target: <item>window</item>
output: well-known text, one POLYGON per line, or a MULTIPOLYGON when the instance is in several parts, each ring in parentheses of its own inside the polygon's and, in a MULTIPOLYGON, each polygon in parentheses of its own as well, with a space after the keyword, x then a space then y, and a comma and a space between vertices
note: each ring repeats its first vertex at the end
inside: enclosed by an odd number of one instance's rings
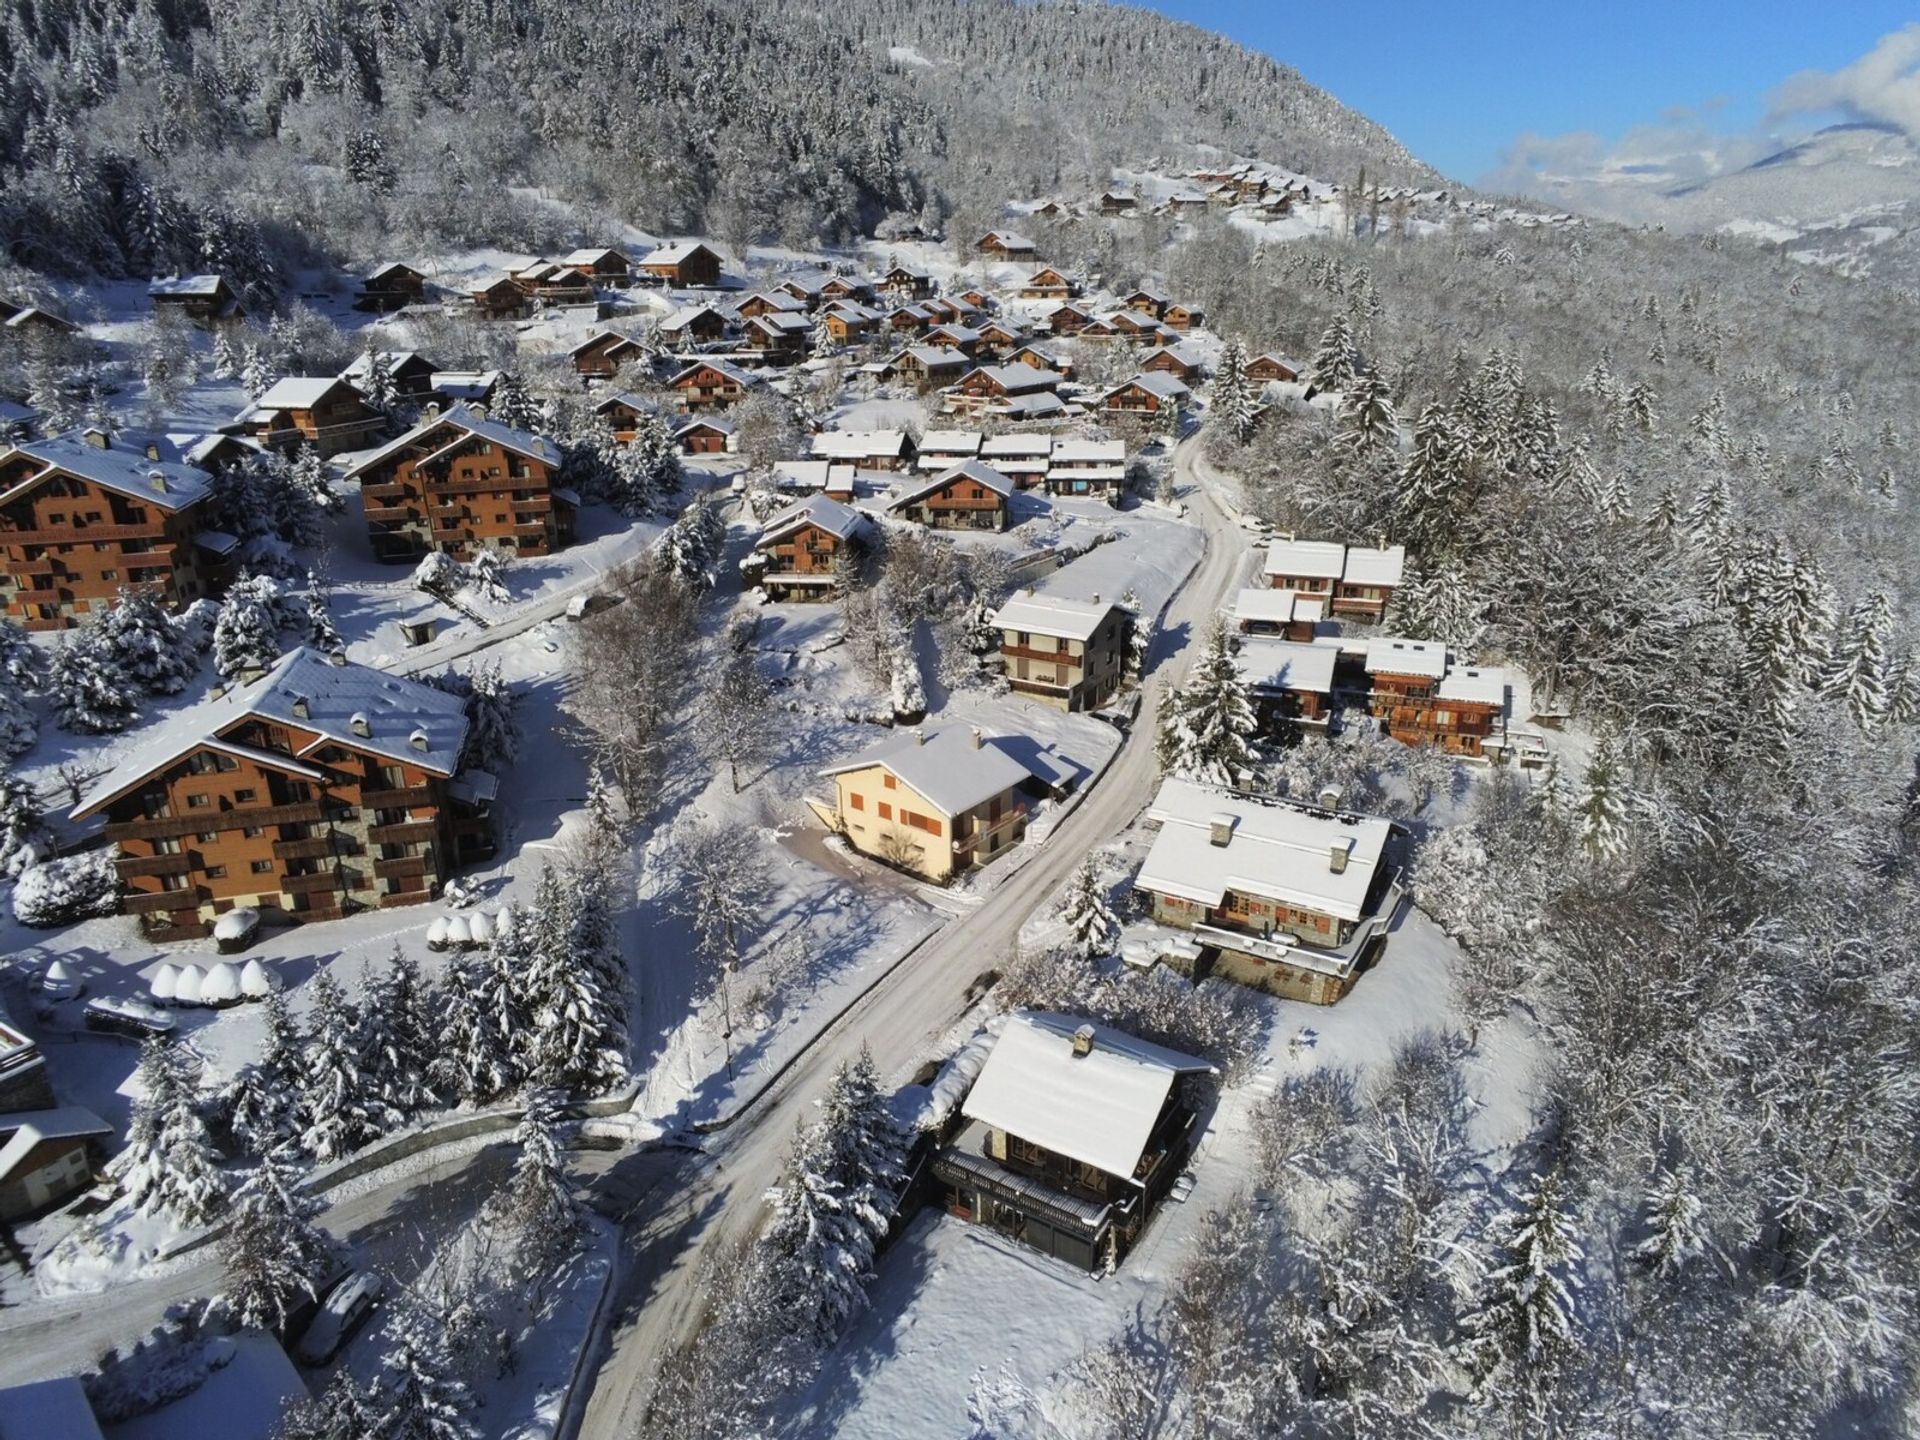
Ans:
POLYGON ((235 790, 233 797, 236 803, 249 803, 255 801, 257 797, 257 791, 252 788, 240 788, 235 790))
POLYGON ((111 569, 103 569, 100 574, 101 581, 117 581, 119 577, 117 570, 111 569))
POLYGON ((226 878, 227 871, 225 865, 213 865, 206 867, 204 874, 210 879, 226 878))
POLYGON ((849 794, 849 804, 851 809, 857 811, 864 811, 864 797, 856 793, 849 794))
POLYGON ((250 863, 251 872, 255 874, 262 874, 271 873, 274 868, 274 862, 270 859, 257 859, 250 863))
POLYGON ((186 797, 189 808, 207 808, 210 803, 210 797, 204 794, 194 794, 186 797))
POLYGON ((892 818, 892 806, 887 802, 880 802, 878 805, 878 814, 880 819, 889 820, 892 818))
POLYGON ((243 836, 246 838, 260 838, 264 832, 263 827, 257 826, 248 826, 243 828, 243 836))
POLYGON ((199 832, 196 836, 196 842, 202 844, 213 844, 218 842, 218 832, 214 831, 199 832))
POLYGON ((883 787, 890 790, 897 788, 896 776, 886 772, 882 777, 883 787))

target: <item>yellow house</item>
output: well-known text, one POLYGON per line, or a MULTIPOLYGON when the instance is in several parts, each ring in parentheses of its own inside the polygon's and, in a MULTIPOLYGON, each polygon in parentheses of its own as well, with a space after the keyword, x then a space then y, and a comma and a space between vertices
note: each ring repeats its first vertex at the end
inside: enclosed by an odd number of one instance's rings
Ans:
POLYGON ((957 726, 935 731, 903 730, 821 774, 835 782, 834 802, 809 802, 825 823, 843 834, 858 851, 940 883, 991 859, 1023 838, 1030 812, 1038 798, 1072 788, 1080 768, 1042 750, 1038 743, 1025 736, 987 737, 969 727, 957 726))

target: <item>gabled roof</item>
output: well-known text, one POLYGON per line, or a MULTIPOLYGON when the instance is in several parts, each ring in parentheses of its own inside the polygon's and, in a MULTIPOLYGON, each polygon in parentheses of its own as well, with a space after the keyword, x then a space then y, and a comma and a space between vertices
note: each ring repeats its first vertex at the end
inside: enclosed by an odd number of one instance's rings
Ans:
POLYGON ((659 247, 642 258, 641 265, 679 265, 697 253, 705 252, 718 262, 720 255, 701 242, 682 242, 659 247))
POLYGON ((1290 540, 1276 540, 1270 544, 1263 572, 1269 575, 1336 580, 1340 578, 1345 566, 1345 547, 1343 543, 1290 540))
POLYGON ((1447 651, 1444 642, 1412 640, 1390 637, 1374 637, 1365 640, 1365 667, 1368 674, 1382 673, 1422 677, 1438 680, 1447 672, 1447 651))
POLYGON ((294 771, 311 773, 311 765, 300 763, 333 743, 450 777, 456 770, 469 727, 462 698, 420 682, 353 663, 337 664, 317 650, 302 646, 285 656, 261 679, 172 714, 135 742, 114 768, 94 783, 71 817, 81 820, 184 756, 209 745, 294 771), (257 751, 218 738, 247 717, 258 717, 319 736, 297 756, 257 751), (354 720, 365 719, 368 735, 355 734, 354 720), (307 714, 295 715, 296 704, 303 700, 307 714))
POLYGON ((588 247, 574 250, 565 256, 560 263, 570 267, 591 266, 610 256, 625 263, 626 256, 620 251, 611 247, 588 247))
POLYGON ((1039 776, 1004 741, 1012 740, 1031 745, 1026 737, 986 737, 961 725, 934 731, 900 730, 847 760, 821 771, 827 777, 880 765, 950 818, 1039 776))
POLYGON ((592 407, 595 414, 600 414, 619 404, 635 410, 644 412, 653 409, 653 403, 647 398, 632 392, 617 390, 608 393, 592 407))
POLYGON ((458 402, 485 402, 505 376, 501 370, 467 371, 437 371, 430 372, 429 387, 433 393, 458 402))
POLYGON ((863 530, 867 523, 865 515, 854 508, 823 494, 814 494, 776 514, 763 527, 756 548, 766 547, 805 527, 813 527, 844 541, 863 530))
POLYGON ((0 1114, 0 1131, 13 1130, 12 1134, 0 1148, 0 1185, 16 1179, 14 1173, 32 1150, 44 1141, 58 1139, 82 1139, 113 1134, 112 1127, 90 1110, 78 1105, 67 1105, 51 1109, 0 1114))
POLYGON ((266 412, 312 409, 337 388, 353 389, 341 377, 294 376, 282 378, 269 387, 242 414, 254 417, 266 412))
POLYGON ((979 451, 981 458, 989 461, 1001 458, 1046 458, 1052 454, 1056 443, 1054 437, 1047 435, 1023 434, 1006 434, 984 438, 979 451))
POLYGON ((1338 814, 1276 800, 1266 800, 1177 778, 1165 779, 1147 814, 1162 826, 1135 882, 1141 888, 1217 907, 1230 889, 1352 921, 1360 920, 1392 826, 1383 819, 1338 814), (1211 843, 1216 820, 1226 821, 1231 836, 1225 846, 1211 843), (1331 861, 1336 848, 1345 855, 1344 867, 1336 872, 1331 861))
POLYGON ((66 332, 78 332, 80 327, 64 316, 42 307, 29 305, 16 311, 5 320, 6 327, 23 330, 35 322, 51 325, 66 332))
POLYGON ((153 278, 150 282, 148 291, 149 297, 214 298, 225 283, 223 277, 217 274, 153 278))
POLYGON ((814 457, 834 459, 898 458, 913 447, 905 431, 896 430, 873 430, 869 431, 825 431, 811 436, 810 451, 814 457))
POLYGON ((1439 699, 1461 703, 1482 704, 1505 708, 1507 692, 1507 674, 1501 667, 1450 667, 1436 692, 1439 699))
POLYGON ((406 434, 360 460, 346 471, 346 478, 354 478, 409 448, 416 446, 433 433, 443 428, 461 431, 470 436, 498 444, 506 449, 553 466, 561 464, 561 456, 557 446, 546 438, 481 417, 464 405, 456 404, 438 416, 424 421, 406 434))
POLYGON ((639 345, 639 340, 624 331, 611 328, 599 328, 590 333, 587 338, 573 347, 567 352, 570 357, 577 357, 589 348, 609 339, 615 341, 616 345, 608 348, 617 348, 621 345, 639 345))
POLYGON ((755 376, 712 356, 702 356, 673 375, 667 384, 677 385, 703 368, 710 369, 743 386, 750 386, 757 383, 755 376))
POLYGON ((836 314, 852 323, 870 323, 883 319, 883 312, 848 299, 837 299, 826 308, 828 314, 836 314))
POLYGON ((989 622, 1002 630, 1013 630, 1084 642, 1094 635, 1117 606, 1109 602, 1084 601, 1032 592, 1016 596, 1001 607, 989 622))
POLYGON ((990 230, 980 238, 982 243, 988 240, 996 240, 1002 248, 1009 250, 1031 250, 1035 248, 1034 242, 1016 232, 1009 230, 990 230))
POLYGON ((977 431, 951 429, 947 430, 929 430, 922 435, 918 448, 923 457, 930 452, 968 455, 977 454, 982 443, 982 434, 977 431))
POLYGON ((898 509, 925 497, 957 481, 967 481, 981 486, 1009 499, 1016 488, 1013 482, 998 470, 978 460, 967 460, 920 481, 890 503, 889 509, 898 509))
POLYGON ((983 375, 1004 392, 1012 395, 1053 389, 1061 379, 1058 372, 1036 367, 1016 364, 978 367, 960 378, 962 384, 975 375, 983 375))
POLYGON ((735 434, 736 428, 733 422, 717 416, 701 415, 686 418, 672 428, 671 434, 676 439, 696 429, 710 429, 725 435, 735 434))
MULTIPOLYGON (((377 352, 384 360, 390 373, 397 373, 401 368, 417 362, 431 371, 434 367, 430 359, 420 352, 408 350, 388 350, 377 352)), ((351 380, 366 378, 370 370, 370 355, 363 350, 341 373, 341 378, 351 380)))
POLYGON ((80 437, 86 432, 75 430, 49 439, 28 441, 16 447, 16 452, 31 456, 45 467, 0 495, 0 503, 31 490, 55 468, 59 470, 167 511, 181 511, 206 497, 212 476, 191 463, 173 459, 151 460, 143 451, 110 442, 105 448, 90 444, 80 437))
POLYGON ((1123 1180, 1131 1181, 1179 1074, 1209 1072, 1213 1067, 1204 1061, 1075 1017, 1016 1011, 1007 1022, 961 1108, 967 1118, 1123 1180), (1093 1043, 1086 1054, 1076 1054, 1075 1033, 1090 1030, 1093 1043))
POLYGON ((1235 659, 1236 666, 1252 687, 1259 690, 1284 690, 1322 695, 1331 694, 1335 666, 1340 652, 1333 646, 1293 642, 1265 636, 1249 636, 1241 639, 1235 659))
POLYGON ((660 321, 660 328, 663 332, 672 333, 683 329, 704 315, 720 320, 724 324, 725 318, 719 311, 709 304, 704 303, 681 308, 660 321))
POLYGON ((745 328, 763 331, 776 339, 809 332, 812 327, 809 317, 801 312, 776 311, 748 318, 745 328))
POLYGON ((1163 399, 1172 400, 1190 394, 1189 388, 1174 376, 1159 372, 1141 372, 1127 381, 1108 390, 1105 394, 1111 396, 1129 388, 1138 387, 1163 399))
POLYGON ((1345 568, 1342 578, 1348 584, 1398 587, 1403 581, 1406 547, 1399 545, 1382 548, 1363 546, 1348 546, 1345 568))
POLYGON ((946 322, 932 328, 928 334, 928 339, 943 336, 961 345, 977 342, 981 336, 977 330, 956 322, 946 322))
POLYGON ((853 492, 858 468, 851 462, 820 459, 800 459, 775 462, 773 473, 776 486, 782 489, 853 492))
POLYGON ((777 311, 783 313, 805 312, 806 307, 804 301, 783 291, 774 289, 757 291, 745 297, 733 307, 738 310, 749 302, 757 301, 771 306, 777 311))
POLYGON ((401 262, 386 262, 370 272, 365 278, 369 282, 381 280, 397 272, 404 272, 424 279, 422 272, 417 268, 401 262))
POLYGON ((1188 368, 1201 368, 1204 364, 1204 355, 1198 346, 1188 340, 1157 348, 1149 360, 1161 355, 1169 356, 1188 368))
POLYGON ((964 369, 974 362, 962 352, 955 348, 915 344, 904 347, 885 362, 885 368, 896 368, 904 358, 910 357, 924 367, 935 369, 964 369))
POLYGON ((1272 352, 1263 352, 1250 358, 1245 364, 1249 367, 1258 362, 1264 361, 1285 369, 1297 375, 1303 372, 1304 366, 1289 357, 1272 352))

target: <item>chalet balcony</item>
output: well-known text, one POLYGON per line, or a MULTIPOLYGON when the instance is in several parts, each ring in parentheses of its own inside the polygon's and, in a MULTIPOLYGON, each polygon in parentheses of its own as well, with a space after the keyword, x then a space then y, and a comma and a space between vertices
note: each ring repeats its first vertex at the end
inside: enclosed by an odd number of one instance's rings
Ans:
POLYGON ((370 522, 392 522, 407 523, 419 518, 416 512, 408 506, 400 505, 387 506, 368 504, 364 507, 365 518, 370 522))
POLYGON ((511 534, 517 538, 540 538, 545 536, 547 532, 547 525, 539 521, 525 521, 515 523, 511 528, 511 534))
POLYGON ((349 835, 312 837, 290 840, 276 841, 271 848, 274 858, 282 860, 315 859, 357 853, 359 848, 349 835))
POLYGON ((400 857, 389 859, 376 859, 372 865, 376 878, 421 877, 433 873, 432 857, 423 855, 400 857))
POLYGON ((171 912, 196 909, 207 895, 202 887, 192 887, 182 890, 151 892, 131 892, 121 898, 121 909, 123 913, 139 915, 158 912, 171 912))
POLYGON ((387 503, 415 498, 410 487, 402 484, 371 484, 362 486, 361 493, 364 500, 371 502, 387 503))
MULTIPOLYGON (((28 530, 0 530, 5 544, 71 543, 80 538, 90 541, 135 540, 159 540, 162 532, 158 524, 123 525, 91 524, 87 525, 76 524, 52 529, 28 530)), ((171 549, 169 545, 157 546, 157 550, 171 549)))
POLYGON ((435 821, 408 821, 399 823, 372 826, 368 832, 369 841, 378 844, 413 843, 430 841, 436 838, 438 827, 435 821))
POLYGON ((1061 665, 1078 668, 1084 657, 1069 651, 1003 643, 999 652, 1005 657, 1030 659, 1046 665, 1061 665))
POLYGON ((108 824, 104 829, 105 837, 112 841, 170 838, 210 831, 232 830, 252 826, 318 822, 323 819, 323 807, 317 800, 273 807, 216 811, 108 824))
POLYGON ((364 874, 356 870, 344 869, 336 871, 331 870, 312 874, 286 876, 280 880, 280 889, 289 894, 298 895, 331 892, 342 890, 354 891, 368 888, 369 882, 364 874))
POLYGON ((198 866, 200 857, 193 853, 144 856, 125 856, 116 858, 114 863, 117 874, 123 879, 141 876, 165 876, 190 874, 198 866))
POLYGON ((408 788, 364 791, 362 795, 362 803, 365 808, 374 810, 407 808, 432 805, 434 801, 432 789, 426 785, 408 788))

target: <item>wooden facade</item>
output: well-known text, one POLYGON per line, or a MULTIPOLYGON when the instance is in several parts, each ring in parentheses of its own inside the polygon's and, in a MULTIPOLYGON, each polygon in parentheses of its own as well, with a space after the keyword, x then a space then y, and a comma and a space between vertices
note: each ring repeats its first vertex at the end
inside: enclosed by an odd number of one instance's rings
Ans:
POLYGON ((511 277, 504 276, 471 290, 471 300, 476 313, 481 319, 494 320, 525 318, 532 313, 532 295, 511 277))
POLYGON ((1037 597, 1017 597, 1003 606, 993 622, 1001 634, 1000 654, 1004 676, 1011 690, 1067 712, 1097 709, 1113 698, 1123 682, 1130 618, 1119 606, 1053 602, 1037 597))
POLYGON ((218 915, 242 905, 291 922, 334 918, 357 910, 427 902, 459 864, 492 851, 491 827, 483 800, 461 801, 451 786, 466 723, 456 696, 301 650, 227 704, 207 702, 203 734, 153 761, 129 761, 74 813, 79 818, 102 814, 124 891, 121 910, 139 917, 150 939, 175 939, 207 934, 218 915), (362 709, 323 727, 307 719, 326 710, 326 671, 347 671, 355 688, 385 687, 405 699, 399 711, 362 709))
POLYGON ((670 380, 669 385, 676 395, 679 404, 689 413, 712 409, 725 409, 745 399, 750 385, 749 377, 729 366, 710 361, 702 361, 689 366, 670 380))
POLYGON ((1204 313, 1196 308, 1176 303, 1169 303, 1161 315, 1163 323, 1175 330, 1184 333, 1188 332, 1204 323, 1204 313))
POLYGON ((756 553, 763 558, 760 585, 770 599, 783 602, 831 601, 839 594, 839 576, 842 563, 857 558, 864 547, 866 523, 857 510, 825 496, 810 497, 769 521, 756 545, 756 553))
POLYGON ((673 438, 683 454, 696 455, 725 453, 733 447, 734 428, 725 421, 713 418, 703 417, 684 422, 673 431, 673 438))
POLYGON ((1077 292, 1077 287, 1069 276, 1055 267, 1045 266, 1037 270, 1023 282, 1020 291, 1021 298, 1066 300, 1077 292))
POLYGON ((932 482, 918 487, 894 502, 892 508, 905 518, 936 528, 1006 530, 1010 522, 1010 497, 1014 487, 1010 481, 978 462, 970 462, 943 473, 932 482))
POLYGON ((169 310, 182 314, 195 324, 204 325, 233 322, 244 318, 245 312, 237 296, 223 276, 217 275, 158 278, 149 283, 149 296, 156 312, 169 310))
POLYGON ((322 457, 363 447, 386 426, 386 417, 371 407, 348 381, 293 377, 275 383, 240 417, 250 428, 250 437, 264 448, 290 450, 310 444, 322 457))
POLYGON ((619 331, 603 330, 596 333, 570 351, 570 358, 577 374, 590 379, 604 379, 612 377, 622 365, 640 359, 644 354, 644 348, 638 340, 619 331))
POLYGON ((1262 354, 1248 361, 1242 372, 1248 379, 1260 382, 1277 381, 1291 383, 1300 380, 1298 367, 1280 357, 1269 354, 1262 354))
POLYGON ((62 630, 105 608, 125 589, 144 589, 175 609, 218 593, 227 578, 225 557, 201 544, 207 475, 191 466, 154 461, 97 431, 85 439, 72 434, 0 454, 0 549, 4 550, 5 615, 29 630, 62 630))
POLYGON ((881 278, 880 289, 891 296, 913 300, 921 299, 934 294, 934 279, 929 273, 901 265, 895 265, 881 278))
POLYGON ((395 262, 384 265, 364 278, 355 302, 355 309, 385 313, 426 300, 427 276, 413 267, 395 262))
POLYGON ((664 247, 645 257, 640 266, 643 273, 671 285, 708 288, 718 285, 721 272, 721 260, 718 254, 702 243, 664 247))
POLYGON ((979 253, 1003 260, 1009 260, 1030 258, 1035 254, 1035 247, 1032 241, 1013 232, 996 230, 988 232, 977 241, 975 248, 979 253))
POLYGON ((577 499, 555 483, 561 459, 558 449, 548 440, 482 419, 460 406, 419 426, 352 469, 348 477, 358 481, 374 558, 395 563, 413 563, 432 550, 463 559, 488 546, 519 557, 551 554, 573 542, 577 499))

